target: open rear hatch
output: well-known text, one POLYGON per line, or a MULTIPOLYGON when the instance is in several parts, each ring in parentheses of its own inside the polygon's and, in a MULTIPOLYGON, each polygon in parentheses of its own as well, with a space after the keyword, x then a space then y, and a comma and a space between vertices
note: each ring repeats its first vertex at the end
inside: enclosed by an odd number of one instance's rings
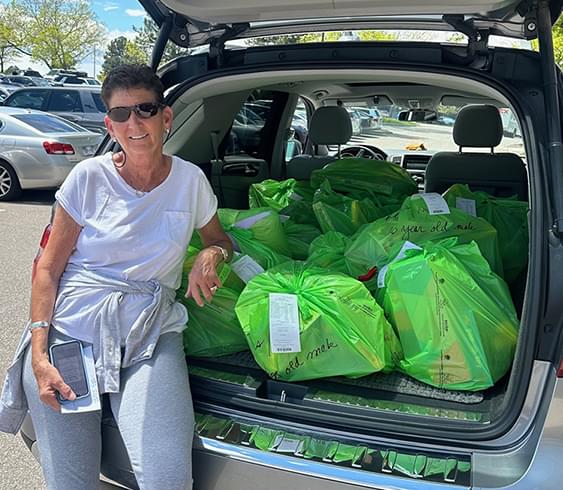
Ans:
MULTIPOLYGON (((280 1, 244 1, 226 5, 223 1, 139 0, 159 27, 169 21, 170 37, 176 44, 185 47, 193 47, 215 41, 223 43, 229 39, 239 39, 260 36, 336 30, 343 31, 358 29, 379 29, 459 30, 459 25, 466 24, 470 30, 523 39, 533 39, 537 37, 536 2, 516 0, 493 1, 489 0, 447 0, 428 2, 419 2, 415 0, 383 0, 367 1, 351 0, 302 2, 298 0, 280 1)), ((552 24, 557 20, 561 7, 561 0, 553 0, 549 2, 552 24)))
MULTIPOLYGON (((250 351, 211 359, 189 358, 192 386, 197 402, 233 407, 244 411, 266 415, 276 414, 288 420, 312 422, 329 427, 346 427, 365 433, 382 434, 386 430, 412 436, 414 426, 417 434, 431 437, 448 428, 450 438, 480 439, 513 400, 506 400, 508 374, 493 387, 481 392, 461 392, 436 389, 398 373, 370 375, 359 379, 332 378, 296 383, 286 383, 270 379, 256 364, 250 351)), ((537 17, 537 2, 503 1, 446 1, 429 3, 406 0, 317 2, 238 2, 235 7, 216 0, 209 1, 139 0, 161 29, 161 35, 184 47, 194 47, 205 44, 222 45, 228 40, 267 35, 334 30, 385 29, 449 30, 465 33, 473 43, 492 34, 524 39, 535 39, 539 36, 538 27, 543 20, 537 17)), ((549 1, 549 12, 544 11, 543 22, 552 26, 561 11, 561 0, 549 1)), ((555 216, 556 227, 563 233, 563 204, 557 201, 555 216)), ((559 118, 551 120, 551 133, 555 139, 559 118)), ((159 44, 153 55, 153 64, 158 65, 159 44)), ((546 98, 556 101, 556 95, 547 93, 546 98)), ((555 176, 553 184, 557 185, 559 176, 555 176)))

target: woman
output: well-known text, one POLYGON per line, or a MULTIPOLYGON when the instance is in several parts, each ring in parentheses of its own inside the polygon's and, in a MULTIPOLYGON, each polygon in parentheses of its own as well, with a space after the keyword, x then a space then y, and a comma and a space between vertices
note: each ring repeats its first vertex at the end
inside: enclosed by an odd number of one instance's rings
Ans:
POLYGON ((61 414, 57 394, 72 401, 75 395, 49 360, 49 345, 74 339, 93 347, 99 391, 108 394, 111 409, 125 443, 140 489, 191 489, 191 449, 194 421, 181 333, 189 317, 184 307, 174 299, 181 277, 184 254, 195 228, 206 247, 198 254, 189 277, 188 295, 202 306, 221 285, 215 267, 232 254, 230 242, 217 219, 217 201, 202 171, 191 163, 163 154, 163 143, 172 125, 172 109, 164 104, 163 85, 148 66, 124 65, 111 71, 102 85, 102 97, 108 109, 105 122, 109 135, 121 145, 122 153, 113 157, 110 153, 83 161, 74 168, 56 194, 57 206, 49 242, 40 260, 32 287, 30 348, 23 350, 23 387, 38 440, 44 474, 49 489, 97 489, 100 469, 101 439, 101 412, 97 411, 75 414, 61 414))

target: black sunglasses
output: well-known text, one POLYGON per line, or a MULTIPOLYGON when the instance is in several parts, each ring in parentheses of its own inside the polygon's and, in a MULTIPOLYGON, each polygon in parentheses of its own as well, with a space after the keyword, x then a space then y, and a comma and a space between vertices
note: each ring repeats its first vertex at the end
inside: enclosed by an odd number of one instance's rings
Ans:
POLYGON ((165 104, 148 102, 146 103, 142 103, 131 106, 126 106, 114 107, 107 112, 108 117, 115 122, 125 122, 129 119, 131 112, 135 112, 138 117, 143 119, 147 119, 155 116, 160 108, 164 107, 165 104))

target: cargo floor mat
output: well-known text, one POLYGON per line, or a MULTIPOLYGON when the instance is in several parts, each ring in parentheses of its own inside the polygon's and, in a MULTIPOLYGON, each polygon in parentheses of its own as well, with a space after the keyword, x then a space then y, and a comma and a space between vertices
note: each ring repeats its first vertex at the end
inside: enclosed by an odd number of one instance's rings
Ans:
MULTIPOLYGON (((336 377, 299 383, 313 385, 328 391, 331 385, 335 392, 341 391, 335 385, 388 392, 402 395, 413 396, 464 404, 477 404, 483 402, 485 398, 484 392, 467 392, 439 389, 418 381, 404 374, 397 372, 390 373, 377 373, 360 378, 354 379, 342 377, 336 377)), ((209 364, 215 366, 219 363, 239 368, 252 369, 263 373, 249 350, 230 355, 218 357, 213 360, 208 360, 209 364)), ((196 364, 208 364, 201 357, 196 364)))

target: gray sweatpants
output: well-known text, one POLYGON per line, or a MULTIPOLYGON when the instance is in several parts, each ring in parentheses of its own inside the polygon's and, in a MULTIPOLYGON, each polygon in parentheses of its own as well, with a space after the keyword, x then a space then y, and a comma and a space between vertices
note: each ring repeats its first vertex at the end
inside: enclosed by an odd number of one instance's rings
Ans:
MULTIPOLYGON (((111 409, 126 447, 138 484, 142 490, 164 489, 183 490, 192 488, 191 454, 194 425, 194 417, 186 364, 182 344, 182 333, 169 333, 161 335, 151 359, 121 370, 121 392, 109 395, 111 409)), ((59 414, 40 401, 36 381, 31 368, 31 348, 26 354, 23 382, 38 443, 42 469, 49 490, 99 490, 101 447, 101 411, 78 414, 59 414)), ((49 344, 71 339, 51 327, 49 344)))

